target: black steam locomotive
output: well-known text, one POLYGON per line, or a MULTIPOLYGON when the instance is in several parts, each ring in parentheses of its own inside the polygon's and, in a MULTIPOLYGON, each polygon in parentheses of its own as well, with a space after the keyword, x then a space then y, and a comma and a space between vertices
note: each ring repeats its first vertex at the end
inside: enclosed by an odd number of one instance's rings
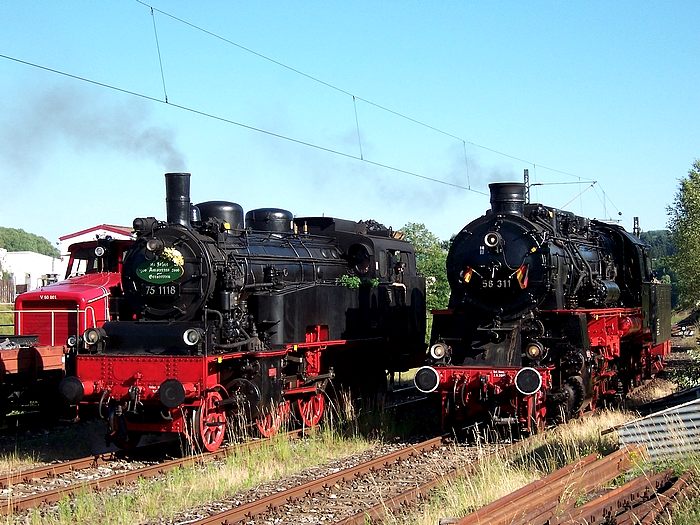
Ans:
POLYGON ((331 379, 354 390, 375 391, 383 387, 387 372, 405 370, 419 363, 424 354, 425 282, 416 273, 414 248, 377 222, 356 222, 326 217, 293 218, 287 210, 258 208, 245 214, 239 205, 221 200, 190 205, 188 173, 167 173, 167 222, 142 217, 133 221, 137 239, 124 260, 118 320, 85 332, 76 363, 76 375, 63 380, 60 392, 69 403, 96 406, 109 423, 109 438, 122 445, 132 444, 144 432, 179 432, 207 451, 218 448, 232 419, 250 422, 264 435, 272 435, 293 409, 304 424, 317 425, 324 411, 326 387, 331 379))
POLYGON ((516 183, 490 184, 492 209, 463 228, 453 241, 446 263, 451 292, 448 309, 434 312, 428 365, 419 370, 414 380, 419 390, 439 396, 444 425, 462 426, 480 421, 517 427, 532 433, 548 421, 572 417, 588 406, 619 399, 643 378, 659 371, 670 348, 670 286, 653 281, 647 245, 617 225, 587 219, 555 208, 525 202, 525 185, 516 183))

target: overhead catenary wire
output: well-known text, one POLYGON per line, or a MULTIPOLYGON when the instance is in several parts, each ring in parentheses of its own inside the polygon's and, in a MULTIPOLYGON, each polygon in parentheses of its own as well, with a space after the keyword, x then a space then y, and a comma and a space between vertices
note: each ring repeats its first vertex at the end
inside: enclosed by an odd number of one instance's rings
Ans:
MULTIPOLYGON (((465 152, 465 168, 467 181, 466 190, 480 192, 472 189, 469 174, 468 158, 466 154, 466 144, 520 162, 531 165, 535 174, 537 167, 562 175, 575 178, 582 182, 587 182, 600 185, 599 181, 574 174, 570 172, 534 162, 463 138, 453 133, 437 127, 376 102, 353 93, 330 82, 317 77, 250 48, 166 11, 161 10, 142 0, 134 0, 138 3, 169 18, 246 52, 342 94, 352 97, 360 152, 360 159, 365 161, 362 146, 357 109, 357 100, 440 134, 462 142, 465 152)), ((600 187, 605 199, 608 197, 600 187)), ((582 195, 580 192, 574 199, 578 198, 582 195)), ((613 207, 617 209, 615 205, 610 201, 613 207)))
POLYGON ((357 110, 357 106, 355 97, 353 97, 353 103, 355 118, 357 136, 360 155, 360 159, 364 161, 364 157, 362 147, 362 142, 360 130, 359 119, 357 110))
POLYGON ((467 187, 471 189, 471 185, 469 171, 468 157, 466 147, 466 142, 462 140, 465 165, 466 177, 467 183, 467 187))
MULTIPOLYGON (((295 68, 188 21, 153 6, 142 0, 134 0, 138 3, 148 8, 153 20, 153 26, 164 93, 164 100, 131 90, 104 83, 6 55, 0 55, 3 58, 113 90, 152 101, 162 103, 179 109, 284 140, 376 166, 381 168, 459 189, 484 195, 488 194, 472 188, 469 173, 469 162, 466 150, 467 144, 513 160, 531 165, 536 174, 537 167, 566 176, 577 178, 581 182, 590 182, 594 185, 598 182, 569 172, 533 162, 522 158, 463 138, 401 112, 352 93, 345 89, 295 68), (359 156, 265 129, 191 107, 173 103, 168 98, 164 71, 155 18, 155 12, 162 15, 274 64, 343 94, 352 97, 359 150, 359 156), (466 179, 466 186, 445 181, 441 179, 365 158, 363 151, 357 105, 357 100, 453 139, 458 140, 463 144, 466 179)), ((567 204, 580 197, 587 190, 583 190, 567 204)), ((607 200, 607 196, 601 187, 603 198, 607 200)))
POLYGON ((597 181, 595 181, 585 188, 565 204, 559 207, 563 209, 580 197, 586 192, 595 186, 596 182, 597 181))
POLYGON ((201 116, 243 128, 297 144, 368 164, 381 168, 451 187, 479 194, 486 195, 484 192, 446 181, 387 164, 374 161, 341 151, 298 139, 221 116, 194 108, 170 102, 148 95, 84 77, 7 55, 0 54, 0 58, 43 70, 49 72, 104 88, 165 105, 201 116))
POLYGON ((326 81, 250 48, 191 22, 159 9, 142 0, 134 0, 138 3, 169 18, 235 47, 260 58, 340 93, 352 97, 355 102, 360 101, 401 118, 453 139, 516 161, 531 165, 536 165, 544 169, 567 176, 581 179, 593 183, 593 179, 583 178, 575 174, 533 162, 519 157, 466 139, 455 134, 432 125, 394 109, 355 94, 330 82, 326 81))
POLYGON ((162 82, 163 86, 164 98, 165 102, 168 103, 168 99, 165 78, 163 67, 162 59, 159 42, 155 14, 153 8, 151 8, 151 15, 153 23, 153 27, 155 40, 158 57, 162 82))

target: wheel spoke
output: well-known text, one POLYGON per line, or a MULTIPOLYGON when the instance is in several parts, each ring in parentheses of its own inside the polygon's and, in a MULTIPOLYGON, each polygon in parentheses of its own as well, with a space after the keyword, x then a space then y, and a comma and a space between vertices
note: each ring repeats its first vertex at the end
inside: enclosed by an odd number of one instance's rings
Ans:
POLYGON ((226 425, 226 419, 224 411, 219 408, 219 404, 223 399, 221 395, 217 390, 207 393, 201 405, 196 409, 194 417, 194 426, 195 438, 202 449, 212 452, 218 449, 223 441, 225 435, 226 425))
POLYGON ((282 425, 287 420, 289 413, 289 404, 286 400, 275 407, 269 407, 266 413, 258 417, 256 421, 256 426, 258 430, 263 437, 270 437, 276 434, 282 425))
POLYGON ((323 415, 325 404, 325 399, 324 394, 322 392, 314 394, 311 398, 301 398, 297 400, 297 408, 301 419, 304 425, 310 427, 316 426, 320 421, 323 415))

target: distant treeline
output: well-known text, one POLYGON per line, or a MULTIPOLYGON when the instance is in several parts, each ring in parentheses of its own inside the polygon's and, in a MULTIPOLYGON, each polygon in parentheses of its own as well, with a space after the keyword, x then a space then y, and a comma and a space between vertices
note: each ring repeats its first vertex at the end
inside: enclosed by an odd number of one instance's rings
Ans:
POLYGON ((671 233, 669 230, 653 230, 655 231, 642 232, 640 237, 645 242, 649 244, 651 248, 650 252, 652 260, 652 266, 656 277, 663 282, 671 283, 672 287, 672 301, 674 308, 677 304, 679 298, 678 281, 676 273, 671 267, 670 258, 676 255, 677 250, 672 240, 671 233))
POLYGON ((651 255, 652 259, 656 259, 676 255, 676 248, 671 239, 671 234, 669 230, 653 230, 655 231, 641 232, 641 239, 651 246, 651 255))
POLYGON ((54 257, 60 257, 60 253, 58 249, 52 245, 50 241, 45 238, 25 231, 21 229, 0 227, 0 248, 4 248, 8 251, 30 251, 54 257))

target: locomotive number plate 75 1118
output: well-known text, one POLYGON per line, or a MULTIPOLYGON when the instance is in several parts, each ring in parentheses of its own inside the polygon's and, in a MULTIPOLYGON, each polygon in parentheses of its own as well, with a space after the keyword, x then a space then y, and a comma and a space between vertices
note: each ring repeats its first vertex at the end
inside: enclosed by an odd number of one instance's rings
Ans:
POLYGON ((179 284, 169 283, 171 284, 154 285, 156 284, 143 284, 141 287, 141 291, 142 295, 146 296, 155 297, 176 297, 180 295, 180 288, 179 284))

